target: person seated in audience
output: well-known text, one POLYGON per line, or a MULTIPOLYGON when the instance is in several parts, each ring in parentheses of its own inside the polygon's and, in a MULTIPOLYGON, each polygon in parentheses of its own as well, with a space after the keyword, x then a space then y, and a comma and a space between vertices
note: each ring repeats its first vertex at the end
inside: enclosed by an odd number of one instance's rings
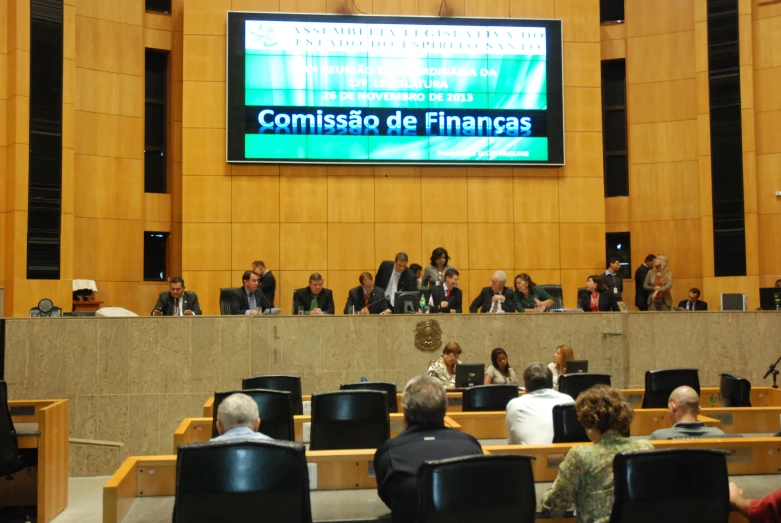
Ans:
POLYGON ((510 400, 506 408, 506 420, 509 444, 550 444, 554 440, 552 411, 554 406, 574 402, 573 398, 566 394, 561 393, 553 389, 551 372, 546 366, 538 362, 533 362, 523 373, 524 385, 526 393, 520 397, 510 400))
POLYGON ((421 284, 423 268, 420 264, 416 263, 414 263, 409 266, 409 269, 415 274, 417 281, 417 285, 420 289, 421 285, 421 284))
POLYGON ((393 523, 415 523, 418 511, 418 491, 417 472, 424 461, 445 459, 470 455, 481 455, 483 451, 478 441, 472 436, 444 426, 447 404, 446 392, 438 380, 425 376, 419 376, 410 380, 404 388, 402 403, 404 414, 403 431, 395 438, 388 440, 379 447, 373 457, 379 496, 390 510, 393 523))
POLYGON ((575 403, 578 420, 583 426, 594 445, 575 445, 567 452, 559 467, 559 473, 552 487, 544 496, 542 502, 543 509, 549 510, 553 517, 561 517, 574 503, 577 523, 594 522, 607 522, 610 518, 613 502, 613 458, 617 453, 654 449, 648 440, 633 440, 627 437, 633 416, 633 409, 622 397, 617 389, 599 384, 581 393, 575 403))
POLYGON ((348 293, 348 298, 344 310, 344 314, 350 314, 350 307, 353 307, 355 312, 360 315, 379 314, 391 314, 390 305, 385 296, 384 289, 375 286, 372 275, 366 271, 359 276, 359 286, 352 289, 348 293))
POLYGON ((612 290, 608 289, 603 278, 599 275, 592 275, 587 278, 586 287, 588 292, 582 295, 579 304, 579 308, 586 312, 595 312, 616 311, 620 310, 617 302, 612 290))
POLYGON ((431 295, 429 301, 432 312, 445 313, 462 313, 462 290, 458 287, 459 273, 455 268, 448 268, 445 272, 444 280, 441 284, 430 288, 431 295))
POLYGON ((518 384, 516 372, 510 367, 507 354, 503 348, 494 348, 491 354, 492 365, 485 371, 484 384, 518 384))
POLYGON ((536 285, 528 274, 521 273, 516 276, 514 281, 515 287, 513 294, 513 299, 515 307, 518 312, 544 312, 547 307, 553 306, 554 300, 550 294, 544 289, 536 285))
POLYGON ((245 271, 242 277, 243 286, 233 291, 231 302, 231 315, 261 315, 264 307, 265 299, 262 293, 258 288, 259 284, 259 278, 258 274, 252 271, 245 271))
POLYGON ((724 432, 720 429, 715 427, 708 427, 702 422, 696 420, 700 412, 700 397, 693 388, 686 386, 680 386, 671 393, 668 404, 669 416, 673 424, 672 428, 666 429, 659 429, 650 435, 651 440, 681 439, 686 438, 716 437, 723 436, 724 432))
POLYGON ((678 308, 688 311, 708 311, 708 306, 707 302, 699 300, 701 292, 697 287, 690 289, 689 294, 688 300, 683 300, 679 303, 678 308))
POLYGON ((323 287, 324 283, 322 275, 318 273, 314 273, 310 276, 308 287, 296 290, 294 293, 293 304, 293 314, 298 314, 300 310, 313 316, 322 315, 334 315, 334 304, 332 291, 323 287))
POLYGON ((420 286, 421 289, 436 286, 441 284, 445 277, 445 272, 453 267, 448 264, 450 259, 447 250, 442 247, 437 247, 432 253, 430 260, 430 264, 423 271, 420 286))
POLYGON ((252 269, 259 277, 259 288, 266 300, 265 306, 269 308, 274 308, 274 303, 276 287, 276 280, 271 271, 267 268, 262 260, 257 260, 252 263, 252 269))
POLYGON ((559 376, 566 373, 566 368, 567 362, 575 359, 573 350, 571 346, 564 344, 558 346, 554 355, 554 361, 548 365, 553 377, 553 386, 555 390, 558 390, 558 386, 559 376))
POLYGON ((216 426, 219 436, 212 438, 211 441, 245 440, 249 439, 256 440, 273 440, 268 436, 258 431, 261 423, 257 404, 250 396, 240 393, 236 393, 229 396, 222 401, 218 408, 216 426))
POLYGON ((456 365, 461 363, 458 359, 462 353, 462 349, 458 343, 453 341, 444 346, 442 357, 435 361, 431 361, 428 368, 427 374, 431 377, 439 381, 442 386, 449 388, 455 388, 455 373, 456 365))
POLYGON ((781 489, 775 491, 763 498, 759 499, 748 499, 741 488, 731 481, 729 484, 730 500, 731 509, 738 512, 749 519, 749 523, 778 523, 781 519, 781 489))
POLYGON ((781 279, 777 279, 779 280, 776 280, 774 286, 777 288, 781 288, 781 279))
POLYGON ((396 254, 394 261, 386 260, 381 263, 374 279, 376 285, 385 290, 385 294, 392 308, 395 303, 395 296, 397 292, 408 291, 415 291, 419 289, 419 283, 417 277, 413 271, 407 267, 408 261, 407 253, 401 252, 396 254))
POLYGON ((154 316, 179 316, 202 315, 197 296, 194 292, 185 291, 185 285, 184 280, 178 276, 173 278, 170 283, 170 290, 161 293, 151 314, 154 316))
POLYGON ((512 297, 513 293, 512 290, 505 286, 507 281, 506 274, 502 271, 497 271, 492 275, 491 282, 491 286, 483 288, 480 294, 475 298, 470 307, 470 313, 477 313, 479 309, 483 313, 498 313, 515 312, 515 306, 512 297))

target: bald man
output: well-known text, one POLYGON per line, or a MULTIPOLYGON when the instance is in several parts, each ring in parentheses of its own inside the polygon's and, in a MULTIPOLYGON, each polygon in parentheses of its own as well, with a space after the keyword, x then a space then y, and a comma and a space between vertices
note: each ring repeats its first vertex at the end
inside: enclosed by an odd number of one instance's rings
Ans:
POLYGON ((668 429, 660 429, 651 434, 649 439, 656 440, 714 437, 725 435, 723 431, 714 427, 708 427, 702 422, 697 421, 697 417, 700 412, 699 396, 695 390, 687 386, 682 386, 675 389, 670 396, 668 404, 669 415, 674 427, 668 429))

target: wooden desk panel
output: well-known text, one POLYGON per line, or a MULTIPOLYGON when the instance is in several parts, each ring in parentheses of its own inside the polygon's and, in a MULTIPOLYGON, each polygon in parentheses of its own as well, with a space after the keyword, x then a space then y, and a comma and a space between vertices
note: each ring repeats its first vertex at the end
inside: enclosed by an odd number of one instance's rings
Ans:
POLYGON ((37 485, 37 513, 39 522, 47 523, 64 510, 67 506, 68 499, 69 439, 69 400, 15 400, 8 402, 9 408, 34 407, 34 415, 15 416, 11 418, 14 423, 25 423, 34 422, 38 423, 39 436, 23 436, 18 439, 19 447, 27 449, 38 448, 37 485))

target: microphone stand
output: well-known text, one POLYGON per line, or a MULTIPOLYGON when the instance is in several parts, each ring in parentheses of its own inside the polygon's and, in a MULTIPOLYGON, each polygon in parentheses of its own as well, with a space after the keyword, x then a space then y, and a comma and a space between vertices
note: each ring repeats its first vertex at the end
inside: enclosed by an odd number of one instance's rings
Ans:
POLYGON ((772 374, 773 383, 772 388, 778 388, 777 381, 776 382, 779 371, 775 369, 781 360, 781 355, 778 360, 774 363, 770 365, 766 373, 762 378, 765 379, 772 374))

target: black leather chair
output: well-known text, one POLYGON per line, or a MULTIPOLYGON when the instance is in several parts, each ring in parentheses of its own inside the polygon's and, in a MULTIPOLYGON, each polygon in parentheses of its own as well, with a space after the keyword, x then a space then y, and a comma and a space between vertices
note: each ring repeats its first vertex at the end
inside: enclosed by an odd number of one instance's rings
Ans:
POLYGON ((729 515, 729 497, 726 452, 701 449, 681 449, 617 454, 613 462, 614 484, 614 502, 609 523, 689 523, 694 522, 727 523, 729 515))
POLYGON ((536 499, 532 462, 535 457, 523 455, 499 455, 472 456, 425 462, 418 471, 418 489, 419 507, 417 523, 472 523, 482 521, 494 523, 531 523, 535 521, 536 499))
POLYGON ((390 425, 385 392, 376 390, 356 391, 349 390, 312 395, 312 421, 310 439, 310 450, 334 450, 372 448, 377 448, 390 437, 390 425))
POLYGON ((465 388, 462 393, 462 409, 464 412, 487 411, 505 411, 508 402, 513 399, 518 397, 518 385, 481 385, 465 388))
POLYGON ((579 287, 577 290, 577 304, 580 304, 582 300, 582 297, 588 295, 588 291, 586 287, 579 287))
POLYGON ((563 308, 563 290, 561 285, 555 284, 543 284, 538 286, 545 290, 550 294, 554 301, 554 304, 548 309, 559 309, 563 308))
POLYGON ((358 383, 342 384, 339 390, 370 390, 383 391, 387 393, 388 413, 398 413, 397 388, 395 383, 381 382, 360 382, 358 383))
POLYGON ((255 389, 260 389, 282 391, 290 392, 292 396, 294 415, 303 415, 303 410, 302 393, 300 376, 290 376, 276 375, 274 376, 262 376, 246 378, 242 380, 242 390, 255 389))
POLYGON ((8 404, 7 385, 6 381, 0 381, 0 477, 7 476, 19 471, 28 466, 19 450, 17 437, 11 416, 8 404))
POLYGON ((721 374, 720 385, 720 392, 721 402, 724 407, 751 407, 750 395, 751 389, 751 384, 747 379, 724 373, 726 374, 721 374))
POLYGON ((558 383, 558 388, 559 392, 570 395, 575 401, 580 393, 598 384, 611 385, 611 375, 592 373, 576 373, 560 375, 558 383))
POLYGON ((251 521, 261 523, 312 523, 308 472, 303 445, 286 442, 252 441, 232 441, 179 446, 176 475, 176 488, 173 523, 220 523, 228 521, 251 521))
POLYGON ((700 384, 697 369, 664 369, 666 370, 646 371, 645 378, 645 390, 641 408, 667 408, 670 394, 678 387, 686 385, 694 389, 699 396, 700 390, 700 384))
POLYGON ((214 398, 212 438, 218 435, 216 427, 218 408, 223 400, 232 394, 239 392, 250 396, 257 404, 261 421, 260 432, 269 436, 276 440, 295 441, 292 401, 292 394, 287 391, 277 391, 258 389, 248 389, 239 391, 215 392, 214 398))
POLYGON ((552 443, 564 443, 589 442, 590 440, 584 428, 578 420, 574 404, 565 404, 561 405, 557 405, 553 407, 553 421, 554 435, 552 443))
POLYGON ((231 307, 232 297, 234 290, 233 288, 220 288, 220 315, 231 315, 231 307))

